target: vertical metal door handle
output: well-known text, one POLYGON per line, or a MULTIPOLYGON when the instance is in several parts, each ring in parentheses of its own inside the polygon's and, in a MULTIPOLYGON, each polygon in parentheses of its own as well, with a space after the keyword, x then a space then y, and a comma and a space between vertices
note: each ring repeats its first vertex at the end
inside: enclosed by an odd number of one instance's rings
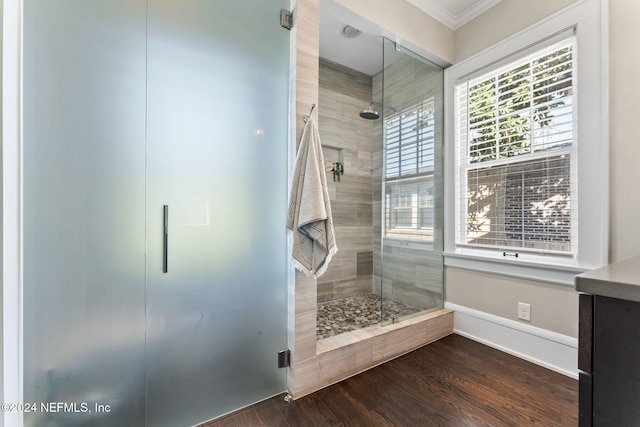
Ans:
POLYGON ((163 273, 168 273, 168 205, 164 205, 163 210, 163 221, 164 225, 163 238, 163 273))

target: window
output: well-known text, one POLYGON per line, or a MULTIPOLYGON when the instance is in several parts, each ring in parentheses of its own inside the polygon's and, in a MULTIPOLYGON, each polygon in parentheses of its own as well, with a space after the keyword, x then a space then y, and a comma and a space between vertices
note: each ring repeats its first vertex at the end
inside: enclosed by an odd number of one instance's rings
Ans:
POLYGON ((385 177, 386 211, 385 237, 427 241, 433 241, 433 223, 434 189, 433 185, 435 138, 435 100, 431 98, 407 110, 393 115, 386 119, 384 125, 385 151, 385 177))
POLYGON ((608 260, 609 204, 608 88, 606 18, 600 0, 585 0, 571 5, 489 48, 457 63, 445 70, 445 266, 526 278, 573 287, 575 274, 606 265, 608 260))
POLYGON ((573 99, 576 81, 574 74, 574 48, 575 38, 571 38, 541 50, 491 72, 460 83, 456 88, 456 126, 458 130, 457 152, 460 177, 458 181, 459 217, 457 243, 462 244, 518 250, 555 251, 568 254, 574 253, 577 228, 571 226, 577 219, 577 213, 571 204, 578 199, 573 159, 577 142, 574 137, 574 125, 575 115, 573 99))

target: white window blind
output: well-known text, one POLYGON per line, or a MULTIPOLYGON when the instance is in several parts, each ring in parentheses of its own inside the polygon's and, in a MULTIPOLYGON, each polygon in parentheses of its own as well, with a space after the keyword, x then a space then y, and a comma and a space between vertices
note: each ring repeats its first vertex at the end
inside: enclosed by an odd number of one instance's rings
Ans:
POLYGON ((392 115, 384 121, 385 199, 385 237, 415 240, 433 240, 433 209, 434 189, 433 184, 435 137, 435 99, 431 98, 402 112, 392 115))
POLYGON ((455 88, 455 116, 457 163, 456 207, 457 213, 456 244, 489 248, 528 250, 572 254, 576 251, 577 233, 577 199, 575 117, 575 39, 571 37, 500 68, 457 84, 455 88))

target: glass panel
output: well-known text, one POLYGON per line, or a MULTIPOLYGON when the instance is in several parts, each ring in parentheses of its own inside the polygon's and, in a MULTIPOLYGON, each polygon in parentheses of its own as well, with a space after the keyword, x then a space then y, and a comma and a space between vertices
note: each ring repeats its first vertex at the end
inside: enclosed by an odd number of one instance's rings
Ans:
POLYGON ((148 176, 147 389, 147 423, 154 426, 193 425, 284 391, 286 370, 276 368, 276 352, 286 346, 286 290, 287 120, 289 33, 278 25, 279 10, 289 4, 281 0, 232 2, 149 0, 148 32, 148 176), (168 272, 163 274, 163 205, 168 205, 168 272))
POLYGON ((24 401, 38 403, 37 412, 25 413, 25 426, 144 426, 144 375, 145 175, 145 2, 136 0, 87 1, 83 0, 24 0, 24 224, 24 401), (95 404, 104 405, 105 412, 96 411, 95 404))
POLYGON ((382 177, 381 244, 379 251, 380 267, 376 281, 380 289, 382 300, 382 324, 388 324, 422 312, 443 307, 443 182, 442 155, 443 133, 443 69, 386 39, 383 43, 383 74, 374 90, 380 92, 383 100, 383 117, 380 123, 382 169, 377 173, 382 177))

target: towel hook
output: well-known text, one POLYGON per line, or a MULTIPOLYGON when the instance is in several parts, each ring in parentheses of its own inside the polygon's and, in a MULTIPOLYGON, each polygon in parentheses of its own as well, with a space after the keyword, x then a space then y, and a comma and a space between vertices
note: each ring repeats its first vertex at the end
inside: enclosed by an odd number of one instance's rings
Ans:
POLYGON ((307 123, 309 119, 310 119, 314 109, 316 106, 315 102, 314 104, 311 104, 311 108, 309 114, 304 116, 304 122, 307 123))

